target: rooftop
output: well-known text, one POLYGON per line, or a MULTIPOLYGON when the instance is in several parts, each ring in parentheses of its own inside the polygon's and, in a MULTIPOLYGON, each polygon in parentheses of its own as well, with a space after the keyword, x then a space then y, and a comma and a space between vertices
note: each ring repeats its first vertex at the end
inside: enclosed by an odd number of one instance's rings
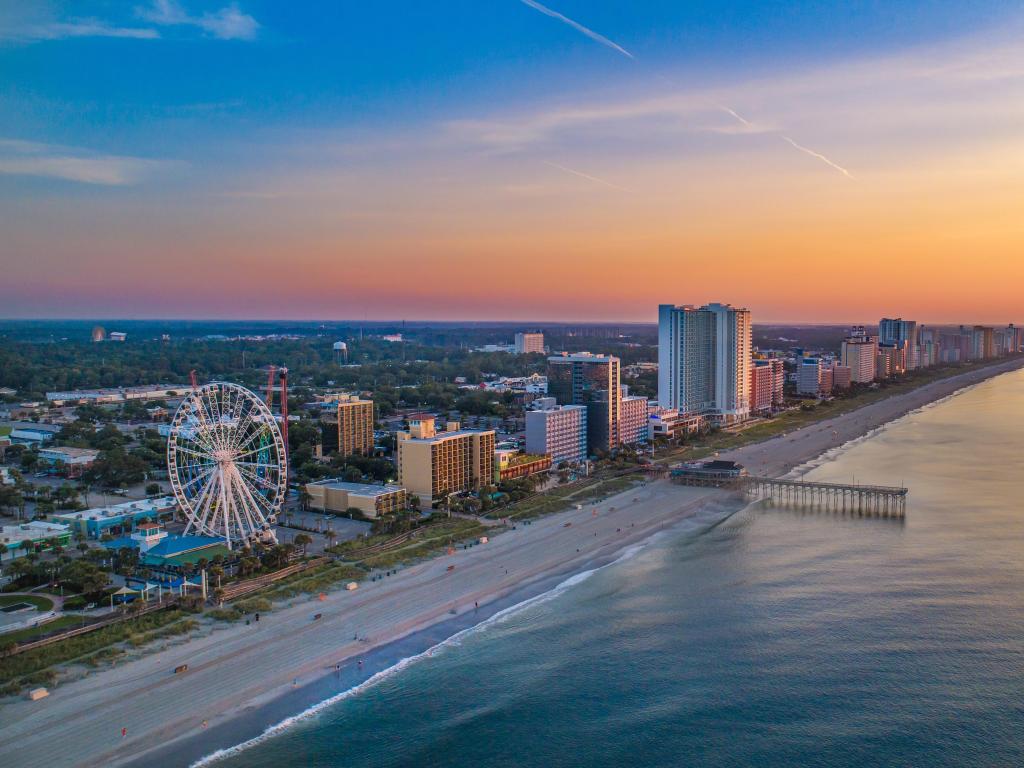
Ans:
POLYGON ((328 479, 309 483, 309 485, 321 486, 333 490, 342 490, 352 495, 375 497, 404 490, 403 486, 393 485, 385 485, 383 486, 365 483, 348 482, 339 480, 328 479))
POLYGON ((83 519, 88 520, 101 520, 134 515, 141 513, 155 513, 160 510, 168 509, 174 506, 175 502, 174 497, 166 496, 161 498, 132 501, 110 506, 89 509, 77 512, 70 512, 53 515, 54 519, 66 520, 66 521, 83 519))

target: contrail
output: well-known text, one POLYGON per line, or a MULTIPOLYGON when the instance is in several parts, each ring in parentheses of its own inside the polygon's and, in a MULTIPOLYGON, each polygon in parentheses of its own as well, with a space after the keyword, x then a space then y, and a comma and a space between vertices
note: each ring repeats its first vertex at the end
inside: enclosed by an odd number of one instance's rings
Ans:
POLYGON ((850 172, 827 157, 798 143, 788 136, 780 135, 782 139, 800 151, 820 160, 843 174, 851 180, 855 180, 855 178, 850 172))
MULTIPOLYGON (((822 154, 800 144, 788 136, 779 134, 779 137, 796 149, 817 159, 825 163, 852 180, 856 178, 846 169, 822 154)), ((753 127, 752 123, 740 115, 734 110, 724 105, 718 105, 720 109, 733 117, 745 127, 753 127)))
POLYGON ((621 46, 577 22, 541 4, 535 0, 521 0, 522 3, 546 15, 562 22, 568 25, 592 39, 632 59, 635 57, 632 54, 621 46))
POLYGON ((545 160, 544 163, 549 166, 562 171, 576 176, 629 194, 630 190, 603 179, 566 167, 550 161, 545 160))
POLYGON ((752 123, 741 116, 734 110, 724 105, 718 105, 720 110, 725 112, 733 117, 743 125, 746 127, 751 127, 754 125, 752 123))

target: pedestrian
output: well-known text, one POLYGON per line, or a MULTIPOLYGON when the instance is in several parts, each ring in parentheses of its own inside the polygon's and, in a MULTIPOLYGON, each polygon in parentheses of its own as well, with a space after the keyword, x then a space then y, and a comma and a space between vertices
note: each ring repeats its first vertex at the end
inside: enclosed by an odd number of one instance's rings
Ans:
POLYGON ((127 728, 122 726, 121 733, 122 738, 125 738, 127 734, 127 728))

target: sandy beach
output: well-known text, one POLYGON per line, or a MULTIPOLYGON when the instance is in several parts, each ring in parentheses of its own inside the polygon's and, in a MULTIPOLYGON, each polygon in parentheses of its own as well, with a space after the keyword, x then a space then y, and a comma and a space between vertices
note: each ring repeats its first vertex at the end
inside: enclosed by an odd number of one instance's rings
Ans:
MULTIPOLYGON (((400 570, 397 575, 363 584, 354 592, 334 591, 323 602, 313 599, 265 614, 257 625, 234 625, 59 686, 43 701, 12 700, 0 708, 0 764, 11 766, 105 766, 157 760, 161 765, 188 764, 184 756, 175 763, 175 741, 204 737, 204 720, 212 733, 217 726, 328 675, 340 664, 348 668, 375 649, 461 614, 470 620, 476 609, 513 596, 523 589, 612 560, 618 553, 707 509, 710 502, 717 502, 723 517, 728 507, 721 492, 656 481, 640 485, 597 504, 547 517, 496 535, 488 543, 400 570), (174 667, 187 662, 189 672, 175 676, 174 667)), ((744 463, 752 473, 780 476, 844 443, 857 438, 905 414, 989 377, 1023 366, 1018 359, 945 379, 723 456, 744 463)))

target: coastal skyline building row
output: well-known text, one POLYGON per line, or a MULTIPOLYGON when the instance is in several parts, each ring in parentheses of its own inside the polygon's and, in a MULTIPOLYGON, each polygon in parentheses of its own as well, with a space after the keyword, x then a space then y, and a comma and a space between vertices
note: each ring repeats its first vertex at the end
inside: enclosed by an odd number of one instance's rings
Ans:
POLYGON ((991 359, 1024 351, 1024 331, 1011 323, 1007 328, 978 325, 953 328, 926 326, 914 321, 901 318, 882 318, 879 322, 879 334, 868 334, 862 326, 855 326, 842 343, 840 362, 851 369, 851 378, 854 383, 865 383, 940 364, 952 364, 991 359))

